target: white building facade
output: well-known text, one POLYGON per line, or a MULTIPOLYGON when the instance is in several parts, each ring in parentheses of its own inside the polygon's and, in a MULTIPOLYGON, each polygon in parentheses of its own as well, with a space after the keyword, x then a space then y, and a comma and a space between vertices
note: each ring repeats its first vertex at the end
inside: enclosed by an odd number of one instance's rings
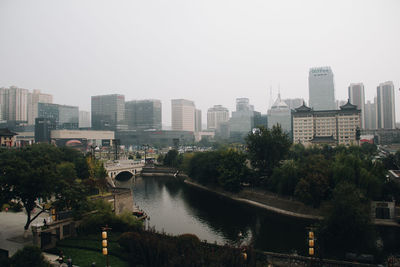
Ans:
POLYGON ((318 67, 309 69, 309 106, 315 110, 335 110, 335 97, 334 80, 334 76, 332 71, 330 67, 318 67))
POLYGON ((194 102, 189 100, 183 99, 172 99, 171 102, 171 116, 172 130, 177 131, 190 131, 195 132, 195 110, 196 110, 194 102))

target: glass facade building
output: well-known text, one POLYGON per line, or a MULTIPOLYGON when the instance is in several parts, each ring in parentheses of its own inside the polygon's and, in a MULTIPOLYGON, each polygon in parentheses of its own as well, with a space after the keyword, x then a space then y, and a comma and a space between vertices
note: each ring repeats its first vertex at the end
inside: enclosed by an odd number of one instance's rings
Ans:
POLYGON ((160 130, 162 127, 162 105, 160 100, 134 100, 125 102, 125 121, 129 129, 153 129, 160 130))
POLYGON ((96 130, 114 130, 124 128, 125 112, 125 99, 124 95, 114 94, 109 95, 100 95, 91 97, 91 114, 92 118, 91 120, 92 124, 92 128, 96 130))
POLYGON ((55 104, 45 103, 38 103, 38 118, 44 118, 53 120, 55 124, 57 129, 79 129, 79 108, 75 106, 71 106, 55 104))

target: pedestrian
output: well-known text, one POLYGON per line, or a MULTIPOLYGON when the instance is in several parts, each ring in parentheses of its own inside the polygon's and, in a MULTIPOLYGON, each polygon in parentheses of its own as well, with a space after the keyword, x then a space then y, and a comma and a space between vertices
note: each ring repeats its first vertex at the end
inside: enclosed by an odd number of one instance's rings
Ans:
POLYGON ((8 207, 5 208, 6 214, 8 211, 8 207))

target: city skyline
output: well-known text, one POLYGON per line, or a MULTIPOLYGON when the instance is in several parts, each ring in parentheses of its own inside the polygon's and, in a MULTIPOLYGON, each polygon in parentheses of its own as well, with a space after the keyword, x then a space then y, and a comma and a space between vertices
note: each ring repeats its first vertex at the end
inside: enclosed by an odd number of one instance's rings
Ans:
MULTIPOLYGON (((4 0, 0 4, 0 57, 3 63, 0 67, 0 85, 6 87, 13 85, 54 95, 53 102, 66 105, 78 105, 81 110, 90 110, 90 97, 94 95, 113 94, 124 94, 127 100, 161 99, 163 108, 163 125, 170 125, 170 99, 184 98, 195 101, 197 108, 203 111, 203 121, 206 121, 205 111, 214 105, 223 105, 233 112, 236 98, 247 97, 259 112, 267 113, 271 86, 275 97, 279 91, 283 99, 292 98, 303 98, 308 102, 308 85, 307 76, 310 68, 318 66, 330 66, 335 74, 335 99, 346 100, 348 84, 362 82, 365 87, 365 101, 374 99, 378 84, 392 80, 395 86, 396 106, 400 105, 398 94, 400 83, 398 61, 400 57, 400 35, 399 1, 335 1, 324 3, 317 1, 293 1, 271 2, 255 1, 248 3, 233 1, 216 3, 212 1, 182 5, 180 1, 171 1, 166 5, 160 2, 148 3, 125 2, 107 3, 71 1, 55 4, 50 1, 36 3, 4 0), (386 16, 376 16, 377 12, 386 16), (74 20, 64 20, 65 16, 74 20)), ((400 119, 400 112, 398 108, 395 115, 400 119)))

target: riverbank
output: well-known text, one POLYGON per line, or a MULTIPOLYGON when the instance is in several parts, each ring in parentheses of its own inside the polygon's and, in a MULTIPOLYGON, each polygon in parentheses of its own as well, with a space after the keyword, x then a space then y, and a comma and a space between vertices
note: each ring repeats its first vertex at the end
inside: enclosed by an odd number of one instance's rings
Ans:
MULTIPOLYGON (((312 220, 323 220, 322 209, 315 209, 299 201, 293 199, 293 198, 281 196, 265 190, 252 188, 244 188, 238 193, 233 193, 225 191, 220 188, 213 186, 204 186, 196 182, 185 174, 179 173, 178 177, 187 184, 194 187, 226 197, 233 200, 261 208, 287 216, 312 220)), ((156 167, 154 168, 148 168, 141 176, 175 176, 176 169, 165 167, 156 167)), ((373 223, 378 226, 391 227, 400 227, 400 224, 393 220, 373 219, 373 223)))
POLYGON ((287 216, 306 219, 313 220, 321 220, 324 218, 320 215, 320 211, 306 206, 302 203, 297 201, 280 198, 273 194, 253 189, 244 189, 240 192, 236 194, 224 191, 221 189, 214 187, 212 188, 204 186, 195 182, 192 179, 188 178, 183 181, 188 185, 210 192, 232 199, 232 200, 252 205, 261 208, 274 212, 287 216))

